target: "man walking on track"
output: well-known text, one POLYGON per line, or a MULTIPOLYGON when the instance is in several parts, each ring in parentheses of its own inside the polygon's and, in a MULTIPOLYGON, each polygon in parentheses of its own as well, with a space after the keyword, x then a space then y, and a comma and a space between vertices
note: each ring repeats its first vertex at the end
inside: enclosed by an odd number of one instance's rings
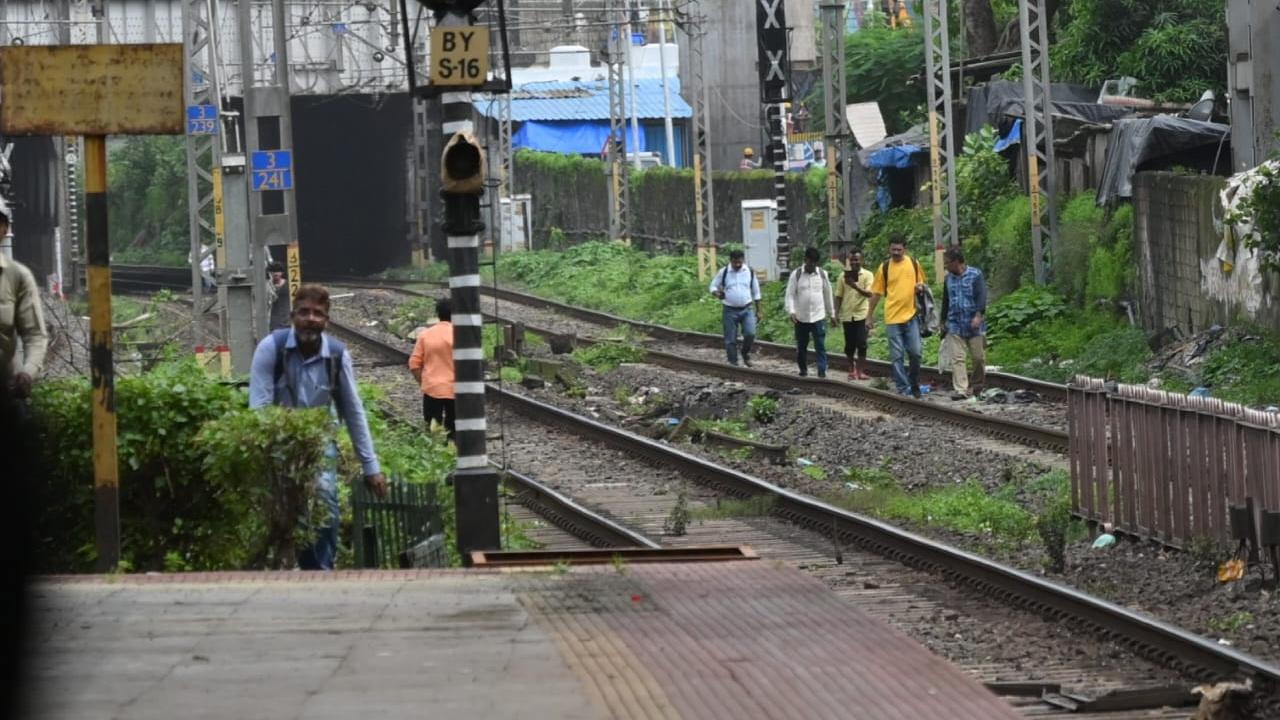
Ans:
POLYGON ((835 291, 835 301, 844 333, 845 351, 850 364, 848 380, 867 380, 871 378, 861 371, 858 365, 859 359, 865 363, 867 352, 867 332, 866 323, 873 280, 872 273, 862 267, 863 255, 861 250, 855 249, 847 255, 843 277, 835 291))
POLYGON ((751 367, 750 354, 756 334, 756 329, 760 316, 761 293, 759 283, 753 271, 745 265, 743 250, 732 250, 730 254, 730 263, 713 277, 709 289, 711 294, 722 301, 722 327, 727 360, 730 365, 738 365, 737 335, 740 327, 742 335, 742 361, 745 366, 751 367))
MULTIPOLYGON (((377 496, 386 497, 387 485, 375 453, 362 402, 359 396, 350 355, 340 341, 324 333, 328 321, 330 306, 329 291, 321 285, 304 284, 297 290, 291 315, 292 327, 273 332, 260 342, 252 359, 249 407, 259 408, 271 405, 298 408, 336 407, 337 417, 345 423, 356 454, 362 465, 365 482, 377 496)), ((331 441, 325 453, 327 461, 316 482, 318 492, 330 510, 330 523, 318 529, 314 544, 300 553, 299 566, 305 570, 333 570, 336 552, 339 511, 337 484, 337 445, 331 441)))
POLYGON ((451 321, 451 301, 445 297, 436 301, 435 310, 438 322, 418 334, 413 352, 408 362, 409 370, 419 382, 423 398, 423 414, 428 430, 433 421, 444 425, 449 440, 453 440, 455 435, 455 372, 453 358, 453 327, 451 321))
POLYGON ((978 392, 985 381, 985 314, 987 299, 985 279, 981 271, 966 264, 963 249, 954 245, 945 252, 944 257, 947 274, 944 281, 941 315, 944 325, 941 331, 943 342, 941 352, 943 368, 950 363, 953 380, 952 400, 965 400, 970 394, 969 379, 966 364, 966 354, 974 363, 974 389, 978 392))
POLYGON ((819 266, 819 254, 817 248, 809 247, 805 249, 803 266, 791 272, 785 297, 785 307, 795 327, 799 373, 801 377, 807 376, 807 351, 809 339, 812 335, 816 358, 818 378, 825 378, 828 365, 825 344, 828 318, 835 318, 832 288, 825 269, 819 266))
POLYGON ((867 321, 868 331, 874 327, 874 312, 881 298, 885 298, 884 316, 895 384, 898 393, 920 398, 919 373, 922 352, 919 320, 916 316, 916 292, 925 288, 925 279, 918 262, 906 254, 906 242, 899 234, 890 238, 890 260, 883 263, 875 274, 867 321), (904 352, 909 359, 909 370, 904 367, 904 352))

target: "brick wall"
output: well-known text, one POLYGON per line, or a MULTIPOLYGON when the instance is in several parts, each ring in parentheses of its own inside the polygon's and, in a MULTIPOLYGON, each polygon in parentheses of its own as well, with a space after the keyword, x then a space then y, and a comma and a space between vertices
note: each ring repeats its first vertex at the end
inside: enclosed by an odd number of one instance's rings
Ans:
POLYGON ((1141 322, 1145 329, 1155 332, 1174 326, 1188 334, 1200 331, 1212 325, 1251 321, 1270 327, 1280 327, 1280 304, 1273 299, 1280 296, 1280 276, 1263 276, 1264 299, 1260 307, 1250 312, 1238 296, 1209 290, 1205 275, 1214 265, 1213 258, 1222 240, 1220 192, 1224 184, 1224 178, 1209 176, 1190 176, 1161 172, 1145 172, 1135 175, 1133 197, 1135 216, 1134 240, 1137 268, 1141 322))

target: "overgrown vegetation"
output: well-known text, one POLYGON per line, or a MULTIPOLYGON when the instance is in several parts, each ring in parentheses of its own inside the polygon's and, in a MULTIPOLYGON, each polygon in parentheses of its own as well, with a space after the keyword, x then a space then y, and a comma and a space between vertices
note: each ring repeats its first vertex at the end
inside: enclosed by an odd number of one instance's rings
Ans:
POLYGON ((1073 0, 1059 13, 1057 38, 1051 49, 1051 61, 1056 80, 1073 81, 1096 87, 1108 79, 1127 75, 1138 79, 1142 95, 1162 101, 1193 102, 1206 90, 1220 91, 1225 87, 1227 46, 1225 16, 1221 0, 1073 0))
POLYGON ((600 372, 609 372, 623 364, 641 362, 645 357, 645 351, 641 348, 626 342, 608 340, 604 340, 587 347, 577 349, 572 354, 575 360, 591 367, 600 372))
POLYGON ((767 424, 771 422, 776 418, 778 410, 778 403, 777 399, 766 395, 755 395, 748 402, 748 409, 753 419, 757 422, 763 424, 767 424))
MULTIPOLYGON (((338 432, 325 411, 248 411, 245 391, 211 378, 189 357, 170 359, 143 376, 119 378, 116 391, 119 432, 120 506, 123 569, 142 571, 214 570, 291 565, 299 523, 318 508, 311 503, 310 480, 335 434, 339 445, 338 476, 344 516, 342 536, 346 559, 350 557, 349 479, 361 477, 346 432, 338 432)), ((89 383, 81 377, 40 382, 33 399, 33 415, 39 437, 39 466, 45 479, 32 554, 41 572, 79 572, 92 570, 96 562, 89 383)), ((452 491, 441 482, 452 467, 452 451, 442 438, 392 424, 376 409, 381 402, 377 389, 362 387, 377 451, 387 476, 397 482, 437 483, 447 531, 452 532, 452 491)), ((449 551, 457 558, 451 538, 449 551)))

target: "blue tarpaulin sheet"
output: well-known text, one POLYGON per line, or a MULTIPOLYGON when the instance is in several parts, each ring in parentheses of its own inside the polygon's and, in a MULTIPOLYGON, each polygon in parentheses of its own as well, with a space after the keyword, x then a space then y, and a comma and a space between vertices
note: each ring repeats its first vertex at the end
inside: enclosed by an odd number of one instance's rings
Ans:
POLYGON ((911 167, 911 155, 924 152, 924 148, 914 145, 898 145, 880 149, 871 154, 866 163, 867 167, 875 169, 888 168, 906 168, 911 167))
POLYGON ((998 139, 994 147, 995 152, 1000 152, 1013 145, 1021 143, 1021 136, 1023 120, 1020 118, 1015 120, 1009 131, 1002 137, 998 139))
MULTIPOLYGON (((527 148, 533 150, 572 154, 599 155, 603 152, 609 133, 609 122, 605 121, 525 121, 511 139, 515 148, 527 148)), ((641 152, 645 151, 645 132, 640 132, 641 152)), ((627 141, 631 140, 629 131, 627 141)))

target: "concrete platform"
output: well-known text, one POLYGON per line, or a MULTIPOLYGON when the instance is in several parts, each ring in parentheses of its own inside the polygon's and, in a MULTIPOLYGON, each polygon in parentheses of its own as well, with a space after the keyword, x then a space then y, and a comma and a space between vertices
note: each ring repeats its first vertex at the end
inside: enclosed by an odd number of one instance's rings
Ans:
POLYGON ((721 563, 579 568, 568 571, 406 571, 335 573, 246 573, 45 580, 36 586, 39 606, 34 630, 40 652, 31 659, 29 687, 36 693, 30 717, 151 719, 248 718, 771 718, 1015 718, 1013 710, 971 678, 899 633, 867 617, 798 571, 759 560, 721 563))

